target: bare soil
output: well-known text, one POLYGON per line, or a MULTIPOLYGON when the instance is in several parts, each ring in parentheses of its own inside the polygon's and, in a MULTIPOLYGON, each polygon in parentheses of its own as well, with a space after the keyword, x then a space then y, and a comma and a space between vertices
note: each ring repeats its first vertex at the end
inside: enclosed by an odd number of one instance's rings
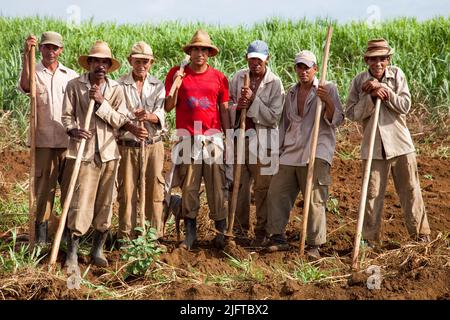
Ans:
MULTIPOLYGON (((268 253, 248 246, 248 241, 236 239, 237 247, 228 251, 233 257, 251 262, 252 266, 240 281, 220 283, 214 276, 221 275, 225 278, 237 273, 225 252, 211 248, 210 240, 214 237, 214 226, 207 216, 208 210, 203 193, 199 219, 197 248, 190 252, 178 248, 174 229, 169 230, 165 241, 168 251, 161 256, 162 263, 175 274, 175 280, 150 286, 148 279, 132 279, 126 281, 124 298, 155 299, 444 299, 450 299, 450 266, 449 245, 450 217, 450 162, 448 157, 431 156, 423 153, 418 155, 418 165, 422 190, 432 234, 433 241, 429 244, 419 244, 409 239, 398 197, 391 180, 386 192, 382 230, 383 245, 379 252, 365 252, 361 273, 351 273, 350 266, 360 193, 361 173, 359 154, 354 152, 360 141, 357 131, 350 128, 348 132, 340 132, 344 137, 338 145, 337 152, 355 153, 355 157, 345 160, 335 156, 332 168, 333 181, 330 190, 330 196, 338 200, 338 212, 327 212, 327 243, 322 249, 323 258, 314 264, 318 269, 330 272, 327 279, 305 283, 292 275, 300 260, 298 252, 302 210, 301 194, 292 212, 287 234, 292 249, 287 252, 268 253), (380 290, 368 290, 367 285, 368 274, 363 271, 370 265, 377 265, 381 267, 383 277, 380 290), (290 276, 276 270, 291 270, 290 276), (262 272, 262 276, 258 276, 258 271, 262 272)), ((66 289, 64 279, 46 275, 39 283, 26 281, 27 277, 0 279, 3 284, 8 280, 18 293, 0 289, 4 299, 30 299, 30 292, 34 292, 32 299, 78 299, 96 296, 86 290, 70 291, 66 289)), ((0 197, 4 199, 10 196, 12 186, 17 182, 26 181, 28 169, 28 151, 2 151, 0 155, 0 197)), ((114 287, 115 283, 108 271, 90 266, 88 260, 81 259, 82 273, 89 267, 88 278, 97 283, 105 282, 114 287)), ((112 269, 117 270, 123 263, 119 258, 119 252, 112 250, 107 255, 112 269)), ((427 145, 421 143, 420 136, 416 141, 417 145, 427 151, 427 145)), ((448 140, 445 135, 438 143, 448 146, 448 140)), ((168 153, 164 170, 169 168, 168 153)), ((117 286, 123 286, 125 282, 117 280, 117 286)), ((31 270, 28 275, 39 272, 31 270)), ((255 209, 252 204, 253 220, 255 209)))

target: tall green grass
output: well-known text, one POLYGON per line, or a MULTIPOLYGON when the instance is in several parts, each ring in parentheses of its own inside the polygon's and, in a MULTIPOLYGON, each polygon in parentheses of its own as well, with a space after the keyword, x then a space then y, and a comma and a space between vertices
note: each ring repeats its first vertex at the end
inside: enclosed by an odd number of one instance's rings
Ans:
MULTIPOLYGON (((180 62, 184 56, 180 48, 189 41, 196 29, 203 28, 209 32, 215 45, 221 50, 218 56, 211 59, 210 64, 231 77, 237 70, 245 66, 244 56, 249 43, 257 38, 268 42, 271 53, 270 68, 280 76, 286 88, 294 84, 296 79, 293 67, 293 58, 300 49, 313 50, 321 61, 327 25, 331 23, 334 27, 327 78, 337 83, 342 100, 345 102, 352 77, 366 69, 362 56, 368 40, 377 37, 385 37, 396 50, 392 62, 402 68, 408 78, 414 105, 424 104, 430 115, 429 120, 441 119, 449 116, 449 106, 450 20, 449 16, 436 18, 420 22, 412 18, 400 18, 383 23, 380 28, 368 28, 364 22, 341 24, 332 21, 320 20, 313 22, 305 20, 294 21, 273 19, 251 26, 226 27, 213 25, 195 24, 183 24, 176 22, 153 24, 119 25, 112 23, 95 24, 91 21, 85 22, 78 27, 71 27, 63 21, 46 18, 10 18, 0 17, 0 108, 14 111, 18 118, 24 119, 23 115, 27 108, 27 99, 15 90, 21 64, 21 55, 24 39, 31 32, 39 36, 43 31, 52 30, 60 32, 65 39, 65 48, 61 58, 63 64, 82 73, 77 61, 78 56, 87 53, 95 40, 101 39, 109 43, 115 56, 122 62, 121 68, 112 75, 113 79, 130 70, 126 58, 133 43, 143 39, 152 46, 156 60, 151 72, 158 78, 163 80, 170 67, 180 62)), ((173 125, 173 112, 168 121, 173 125)))

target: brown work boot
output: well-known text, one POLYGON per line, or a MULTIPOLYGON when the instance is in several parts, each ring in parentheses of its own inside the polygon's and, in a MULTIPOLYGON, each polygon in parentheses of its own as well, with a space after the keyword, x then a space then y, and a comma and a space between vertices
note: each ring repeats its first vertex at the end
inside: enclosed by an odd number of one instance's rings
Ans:
POLYGON ((289 250, 289 245, 284 236, 282 235, 272 235, 265 244, 265 247, 268 252, 287 251, 289 250))
POLYGON ((321 258, 321 256, 319 250, 319 245, 308 245, 306 248, 306 255, 307 255, 309 259, 313 260, 317 260, 321 258))

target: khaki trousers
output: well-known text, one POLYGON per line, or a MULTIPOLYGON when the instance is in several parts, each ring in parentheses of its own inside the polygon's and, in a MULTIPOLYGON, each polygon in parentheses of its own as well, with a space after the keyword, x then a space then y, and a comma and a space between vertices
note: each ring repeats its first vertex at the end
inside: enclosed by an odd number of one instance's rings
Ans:
MULTIPOLYGON (((384 199, 389 175, 391 171, 395 188, 401 203, 408 232, 412 236, 430 234, 430 230, 420 187, 419 177, 415 153, 408 153, 410 154, 400 156, 387 160, 372 160, 370 177, 368 189, 363 228, 363 237, 368 240, 379 241, 384 199)), ((365 168, 365 159, 362 163, 362 167, 365 168)))
MULTIPOLYGON (((118 159, 102 163, 99 154, 96 152, 94 161, 82 161, 68 215, 68 227, 74 235, 79 236, 84 235, 92 224, 95 229, 103 233, 108 230, 111 224, 113 195, 114 185, 116 179, 119 162, 118 159)), ((75 162, 75 159, 67 159, 67 167, 69 172, 72 173, 75 162)))
POLYGON ((200 207, 200 200, 199 195, 202 178, 203 176, 205 185, 208 205, 210 211, 209 215, 211 219, 215 221, 222 220, 227 218, 227 211, 225 205, 225 168, 223 164, 210 164, 203 163, 199 164, 180 164, 180 176, 182 180, 181 188, 182 190, 182 209, 183 217, 194 219, 196 218, 200 207))
MULTIPOLYGON (((249 143, 247 138, 245 144, 245 164, 241 164, 241 173, 239 189, 236 212, 236 225, 241 228, 244 233, 248 232, 250 228, 250 215, 251 193, 251 184, 254 180, 253 192, 254 191, 256 211, 256 224, 254 230, 255 234, 265 234, 265 228, 267 221, 267 194, 272 177, 272 175, 261 175, 261 168, 269 165, 261 165, 258 159, 258 164, 249 164, 249 143)), ((237 159, 237 153, 235 150, 235 159, 237 159)))
POLYGON ((57 184, 59 183, 61 190, 61 197, 60 202, 62 207, 63 205, 70 177, 68 181, 63 173, 66 161, 66 148, 36 148, 35 158, 36 162, 36 167, 35 172, 36 178, 35 182, 36 194, 36 222, 40 223, 46 221, 48 221, 53 210, 54 201, 57 184))
MULTIPOLYGON (((140 179, 141 175, 140 154, 140 148, 123 146, 119 146, 121 157, 118 173, 118 183, 119 223, 118 238, 134 238, 135 234, 134 230, 138 224, 140 213, 138 213, 137 204, 140 191, 140 179)), ((144 167, 145 169, 145 211, 146 218, 157 231, 157 237, 160 238, 163 234, 163 219, 164 179, 162 174, 164 159, 164 146, 162 141, 152 144, 145 147, 144 167)))
MULTIPOLYGON (((300 190, 304 196, 306 186, 307 170, 307 166, 296 166, 280 165, 279 171, 272 179, 268 193, 268 218, 266 230, 267 234, 284 234, 286 226, 289 220, 289 216, 300 190)), ((326 242, 326 203, 328 199, 328 188, 331 182, 330 169, 330 165, 324 160, 316 158, 314 166, 314 174, 307 228, 307 237, 306 241, 308 245, 320 245, 326 242)))

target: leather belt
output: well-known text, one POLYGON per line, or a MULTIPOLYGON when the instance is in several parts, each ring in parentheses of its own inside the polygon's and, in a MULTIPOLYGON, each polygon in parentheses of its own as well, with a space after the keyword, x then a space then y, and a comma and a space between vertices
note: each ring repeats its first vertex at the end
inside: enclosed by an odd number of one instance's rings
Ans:
MULTIPOLYGON (((117 140, 117 144, 121 146, 132 147, 140 147, 141 142, 140 141, 128 140, 117 140)), ((154 144, 160 141, 162 141, 162 137, 160 136, 158 137, 144 141, 145 145, 149 145, 154 144)))

